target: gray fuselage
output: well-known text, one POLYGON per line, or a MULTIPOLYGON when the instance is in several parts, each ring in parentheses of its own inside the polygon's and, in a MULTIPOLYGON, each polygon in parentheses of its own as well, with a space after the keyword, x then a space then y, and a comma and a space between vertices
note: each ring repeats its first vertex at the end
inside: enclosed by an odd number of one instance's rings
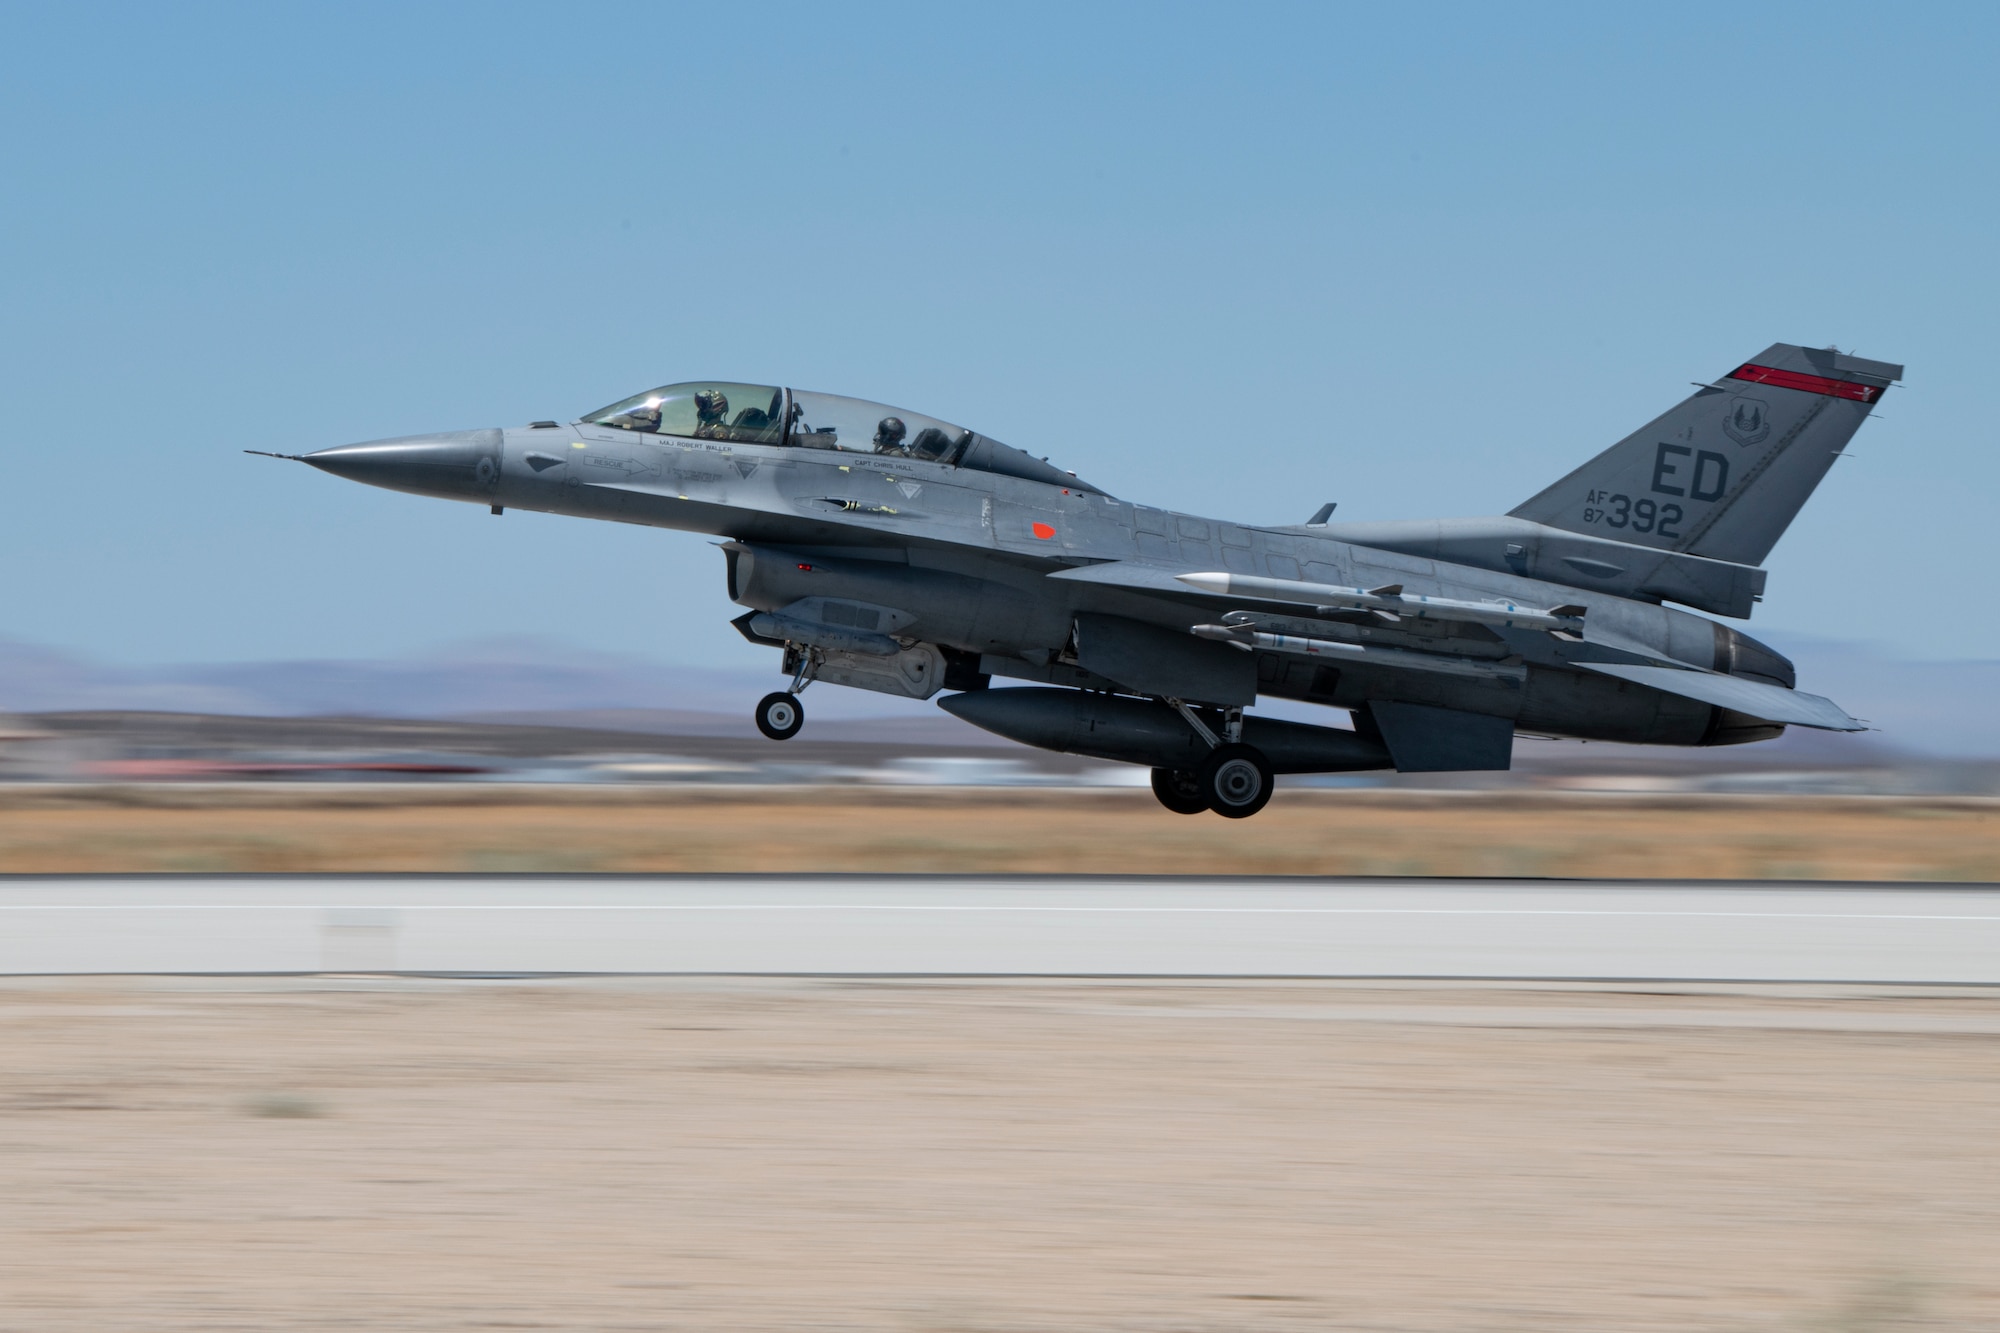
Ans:
MULTIPOLYGON (((1240 604, 1226 595, 1203 598, 1170 581, 1175 572, 1220 571, 1357 587, 1400 584, 1408 594, 1583 608, 1594 638, 1694 666, 1792 686, 1790 663, 1746 636, 1704 617, 1639 600, 1507 572, 1510 532, 1497 531, 1485 556, 1471 534, 1473 564, 1353 543, 1317 527, 1259 527, 1128 503, 1050 468, 1048 481, 907 457, 646 434, 602 425, 574 424, 429 436, 328 450, 307 460, 366 482, 473 503, 686 530, 729 538, 731 599, 753 610, 780 614, 806 603, 825 621, 827 603, 864 608, 899 642, 935 645, 980 674, 1081 686, 1099 683, 1067 653, 1079 616, 1104 615, 1184 633, 1240 604), (1157 570, 1160 590, 1078 577, 1115 561, 1119 570, 1157 570), (367 450, 394 464, 370 474, 367 450)), ((1256 653, 1256 693, 1352 709, 1374 702, 1413 703, 1508 719, 1519 732, 1653 744, 1701 745, 1767 738, 1782 729, 1698 701, 1574 668, 1605 649, 1539 632, 1446 621, 1303 620, 1292 629, 1366 648, 1335 661, 1256 653)), ((1373 525, 1390 542, 1396 525, 1373 525)))

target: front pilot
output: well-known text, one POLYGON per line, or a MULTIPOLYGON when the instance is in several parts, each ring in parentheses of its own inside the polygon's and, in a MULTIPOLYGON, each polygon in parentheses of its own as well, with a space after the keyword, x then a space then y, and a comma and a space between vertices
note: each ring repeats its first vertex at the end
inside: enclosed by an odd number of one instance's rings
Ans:
POLYGON ((725 394, 719 389, 697 391, 693 398, 697 413, 697 423, 692 437, 700 439, 725 440, 730 438, 728 422, 729 403, 725 394))

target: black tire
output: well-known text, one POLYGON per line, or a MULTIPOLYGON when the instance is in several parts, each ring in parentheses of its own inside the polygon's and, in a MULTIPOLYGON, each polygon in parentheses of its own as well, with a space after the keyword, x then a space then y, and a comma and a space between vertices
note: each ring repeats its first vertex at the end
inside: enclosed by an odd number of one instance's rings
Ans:
POLYGON ((1198 784, 1210 810, 1227 818, 1246 818, 1260 811, 1268 802, 1274 789, 1274 772, 1262 752, 1247 744, 1225 744, 1212 750, 1198 771, 1198 784))
POLYGON ((758 728, 767 738, 778 741, 786 740, 797 734, 803 725, 804 715, 802 705, 795 695, 784 692, 775 692, 760 699, 755 712, 755 721, 758 728))
POLYGON ((1197 774, 1189 770, 1176 770, 1156 767, 1151 770, 1151 783, 1153 791, 1162 806, 1176 814, 1193 815, 1205 812, 1210 808, 1199 782, 1197 774))

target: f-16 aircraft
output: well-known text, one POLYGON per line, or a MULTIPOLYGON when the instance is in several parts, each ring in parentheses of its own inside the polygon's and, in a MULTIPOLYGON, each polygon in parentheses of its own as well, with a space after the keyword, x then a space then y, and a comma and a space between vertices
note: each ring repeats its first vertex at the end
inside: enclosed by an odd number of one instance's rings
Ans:
POLYGON ((759 702, 755 723, 773 741, 796 736, 805 718, 799 696, 814 680, 938 702, 964 721, 1032 746, 1151 767, 1154 793, 1170 811, 1249 817, 1270 800, 1276 775, 1383 769, 1418 772, 1509 769, 1516 734, 1676 746, 1729 745, 1775 738, 1791 725, 1842 731, 1866 729, 1828 699, 1796 690, 1793 663, 1743 632, 1677 607, 1745 619, 1763 595, 1769 551, 1903 367, 1826 350, 1774 344, 1500 517, 1333 523, 1330 503, 1299 525, 1264 526, 1147 507, 972 430, 886 404, 768 385, 702 381, 656 387, 575 420, 400 438, 284 456, 369 485, 472 503, 687 530, 722 537, 728 596, 747 611, 733 622, 745 638, 778 651, 790 685, 759 702), (1245 714, 1264 696, 1346 709, 1351 730, 1245 714))

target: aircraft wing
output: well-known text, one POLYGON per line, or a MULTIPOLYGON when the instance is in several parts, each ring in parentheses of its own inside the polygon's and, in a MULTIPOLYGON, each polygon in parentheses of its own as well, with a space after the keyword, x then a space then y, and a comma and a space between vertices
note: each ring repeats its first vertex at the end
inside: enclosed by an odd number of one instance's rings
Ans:
POLYGON ((1120 560, 1099 563, 1053 572, 1046 577, 1061 580, 1104 585, 1130 590, 1162 594, 1189 601, 1210 602, 1240 601, 1244 599, 1201 592, 1179 581, 1176 570, 1137 561, 1120 560))
POLYGON ((1685 669, 1624 663, 1574 662, 1574 666, 1774 722, 1837 731, 1863 731, 1869 729, 1827 698, 1741 677, 1685 669))
MULTIPOLYGON (((1861 731, 1869 729, 1827 698, 1745 678, 1667 665, 1656 650, 1611 632, 1585 628, 1584 642, 1642 660, 1630 662, 1567 660, 1567 667, 1597 672, 1776 723, 1839 731, 1861 731)), ((1114 561, 1051 573, 1049 578, 1111 586, 1209 604, 1239 602, 1244 599, 1202 592, 1180 581, 1175 570, 1135 561, 1114 561)))

